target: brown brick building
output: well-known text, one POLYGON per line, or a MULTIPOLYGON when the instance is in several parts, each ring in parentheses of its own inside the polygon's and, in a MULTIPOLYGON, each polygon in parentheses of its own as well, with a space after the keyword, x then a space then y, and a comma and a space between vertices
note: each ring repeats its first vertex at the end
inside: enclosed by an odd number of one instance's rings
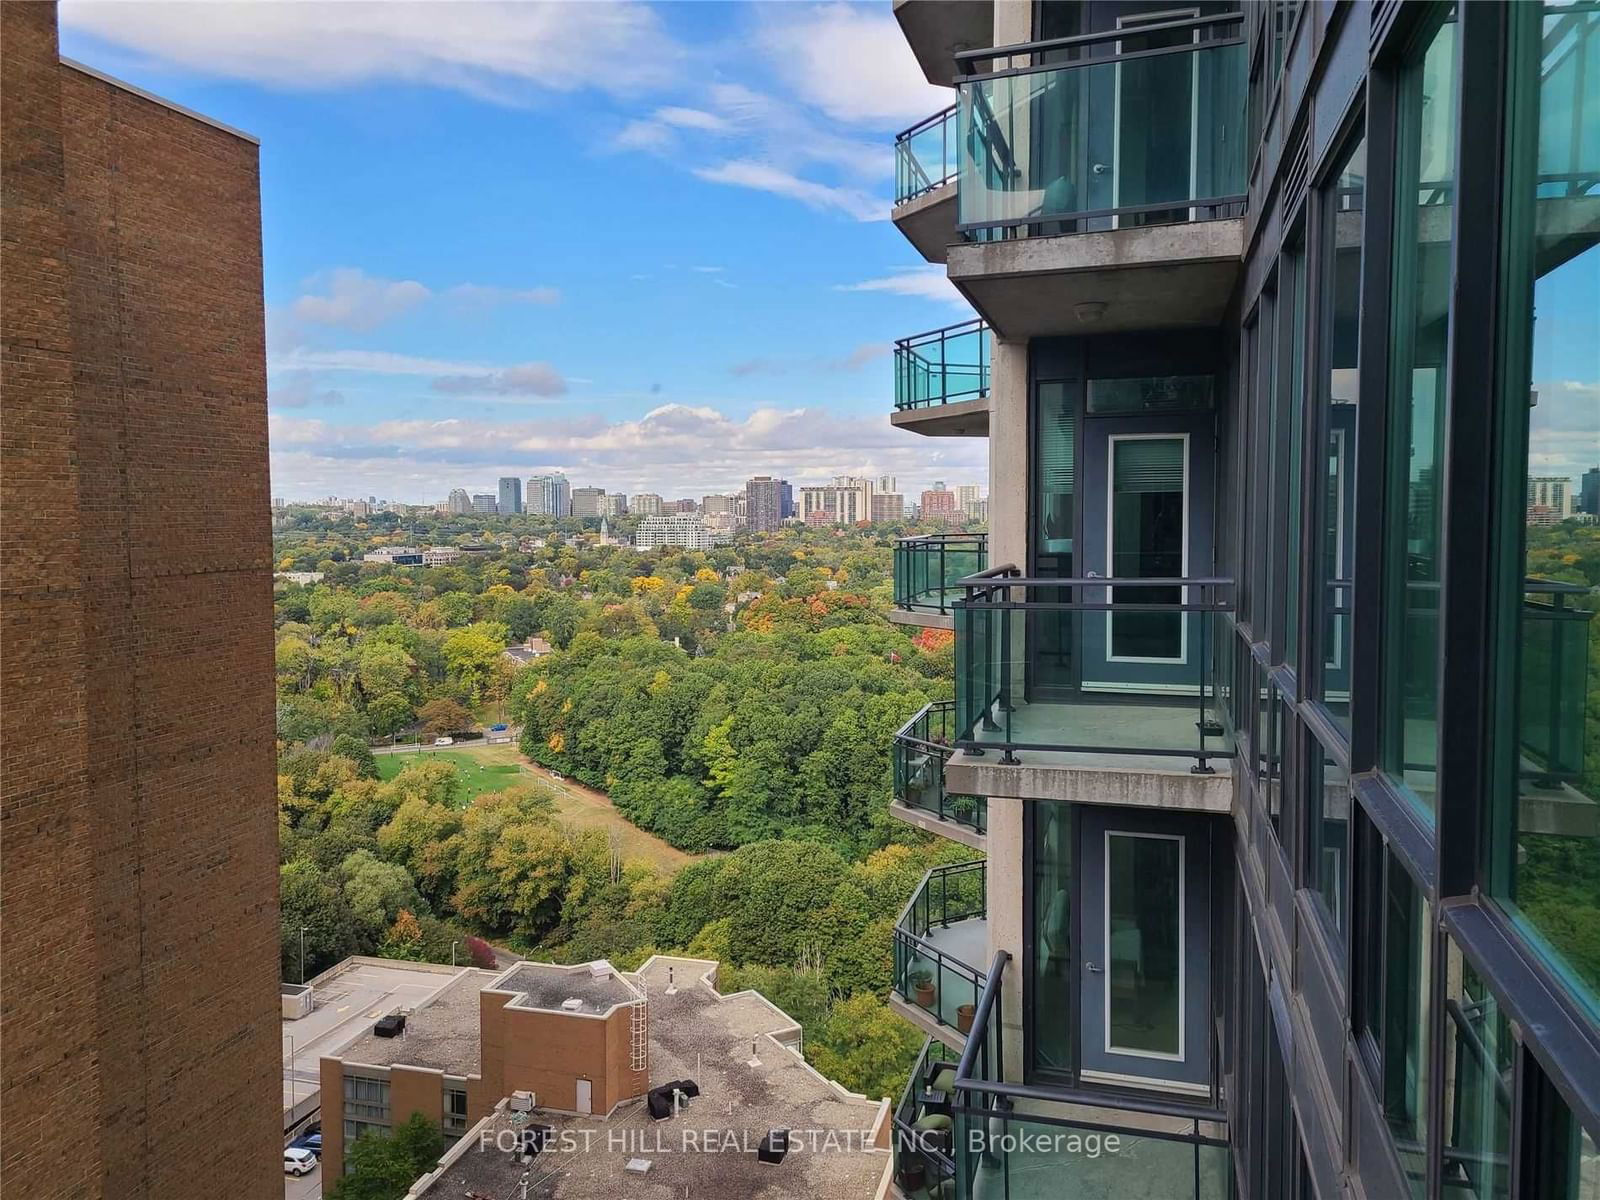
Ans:
POLYGON ((270 552, 258 151, 253 139, 59 59, 53 3, 0 3, 0 143, 4 153, 0 264, 3 390, 0 412, 0 926, 3 1138, 0 1165, 6 1187, 34 1197, 269 1197, 277 1195, 280 1097, 270 552))

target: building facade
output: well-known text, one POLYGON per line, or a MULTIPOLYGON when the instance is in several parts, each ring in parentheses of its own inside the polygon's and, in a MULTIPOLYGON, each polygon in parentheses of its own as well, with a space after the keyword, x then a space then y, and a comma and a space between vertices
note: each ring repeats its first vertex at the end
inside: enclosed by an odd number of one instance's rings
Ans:
POLYGON ((4 219, 0 234, 0 332, 4 361, 0 494, 5 550, 0 620, 0 906, 1 1174, 9 1191, 37 1198, 225 1196, 269 1200, 279 1195, 281 1057, 277 1038, 278 926, 270 520, 258 148, 253 138, 59 57, 54 4, 0 4, 0 145, 4 219))
POLYGON ((955 696, 920 712, 896 737, 894 815, 986 853, 983 860, 932 870, 894 932, 894 1006, 931 1036, 896 1118, 905 1195, 1587 1200, 1600 1174, 1600 701, 1583 677, 1596 652, 1598 572, 1563 493, 1593 461, 1600 396, 1600 7, 1587 3, 941 4, 904 0, 893 11, 929 82, 952 88, 953 106, 900 136, 895 224, 974 306, 977 320, 898 343, 894 425, 931 437, 988 436, 989 535, 907 539, 896 547, 897 620, 954 629, 955 696), (1083 1139, 1116 1133, 1117 1151, 1089 1156, 1083 1139), (950 1070, 948 1106, 925 1086, 950 1070), (951 1138, 924 1136, 948 1115, 951 1138))
POLYGON ((956 493, 943 489, 923 491, 920 496, 919 505, 920 516, 924 519, 950 519, 959 514, 956 493))
POLYGON ((629 500, 628 507, 633 514, 641 516, 657 516, 662 514, 663 498, 658 494, 646 493, 633 495, 629 500))
POLYGON ((640 550, 650 550, 666 547, 706 550, 731 539, 731 515, 722 514, 730 523, 730 530, 713 529, 706 519, 690 512, 643 518, 635 531, 635 547, 640 550))
POLYGON ((607 494, 603 488, 589 487, 580 487, 571 490, 570 516, 581 518, 597 518, 606 514, 607 494))
POLYGON ((522 483, 519 477, 502 477, 498 480, 497 491, 497 511, 502 515, 520 514, 524 511, 522 483))
POLYGON ((445 511, 452 515, 463 515, 471 513, 473 509, 472 497, 464 488, 451 489, 445 504, 445 511))
POLYGON ((525 508, 530 514, 545 515, 555 517, 566 517, 571 515, 571 486, 565 476, 559 473, 529 477, 527 482, 525 508))
POLYGON ((499 512, 497 495, 490 493, 474 493, 471 497, 472 513, 480 515, 495 515, 499 512))
POLYGON ((770 532, 779 529, 785 516, 785 493, 789 488, 788 481, 768 476, 757 476, 746 482, 745 491, 746 524, 751 530, 759 532, 770 532))

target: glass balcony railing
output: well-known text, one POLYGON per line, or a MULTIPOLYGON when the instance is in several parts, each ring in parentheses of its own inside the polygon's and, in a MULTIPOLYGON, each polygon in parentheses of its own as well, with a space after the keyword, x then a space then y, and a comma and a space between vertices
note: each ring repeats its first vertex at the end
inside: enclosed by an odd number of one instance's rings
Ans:
POLYGON ((987 956, 986 864, 983 860, 931 868, 894 927, 894 991, 907 1003, 925 1011, 937 1024, 965 1033, 969 1027, 986 977, 981 969, 971 964, 982 963, 987 956))
POLYGON ((916 1061, 893 1117, 896 1178, 907 1200, 930 1200, 952 1194, 954 1183, 952 1107, 957 1058, 956 1053, 937 1040, 928 1039, 916 1061))
POLYGON ((1519 631, 1522 642, 1520 660, 1519 731, 1524 775, 1544 788, 1580 779, 1583 773, 1590 625, 1595 613, 1576 606, 1576 598, 1588 594, 1585 587, 1551 581, 1527 579, 1519 631))
POLYGON ((975 240, 1057 234, 1211 219, 1242 213, 1246 183, 1246 120, 1247 64, 1241 12, 1149 23, 1095 34, 957 54, 961 70, 956 135, 959 232, 975 240))
POLYGON ((1228 716, 1231 627, 1230 580, 1206 578, 1024 578, 1008 565, 968 581, 964 598, 955 602, 956 664, 955 745, 973 755, 999 750, 1002 764, 1017 764, 1016 751, 1066 752, 1090 757, 1159 756, 1193 760, 1191 771, 1212 774, 1211 758, 1231 757, 1235 749, 1228 716))
POLYGON ((959 581, 987 569, 987 535, 982 533, 932 535, 897 539, 894 549, 893 574, 895 607, 905 610, 949 614, 954 601, 964 593, 959 581))
POLYGON ((929 704, 896 733, 893 746, 894 796, 900 804, 981 834, 986 832, 986 798, 948 793, 944 785, 944 766, 954 748, 954 703, 945 701, 929 704))
POLYGON ((895 406, 898 411, 918 409, 982 398, 988 394, 990 379, 990 352, 987 326, 980 318, 960 324, 898 340, 895 347, 895 406))
MULTIPOLYGON (((997 954, 951 1085, 949 1157, 955 1188, 941 1193, 962 1200, 987 1200, 991 1197, 1160 1197, 1164 1200, 1225 1200, 1232 1195, 1231 1154, 1221 1111, 1148 1100, 1007 1083, 999 1067, 1004 1061, 1000 999, 1006 962, 997 954)), ((940 1142, 936 1136, 914 1144, 936 1165, 940 1142)), ((924 1120, 924 1128, 944 1122, 924 1120)))
POLYGON ((895 205, 904 204, 953 180, 957 171, 957 157, 955 149, 956 119, 957 106, 953 105, 898 134, 895 141, 896 186, 895 205))

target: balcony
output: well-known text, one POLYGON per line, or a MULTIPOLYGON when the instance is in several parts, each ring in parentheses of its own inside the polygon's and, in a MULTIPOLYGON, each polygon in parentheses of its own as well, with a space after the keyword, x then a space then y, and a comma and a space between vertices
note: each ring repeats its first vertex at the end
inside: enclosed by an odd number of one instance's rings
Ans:
POLYGON ((993 0, 894 0, 893 13, 928 82, 937 86, 950 86, 953 81, 956 52, 987 44, 993 37, 993 0))
POLYGON ((965 597, 955 603, 956 654, 955 753, 946 769, 946 786, 954 791, 982 795, 1079 801, 1226 813, 1231 801, 1230 768, 1234 747, 1228 706, 1231 696, 1231 580, 1207 578, 1025 578, 1007 565, 967 579, 965 597))
POLYGON ((931 1037, 920 1052, 893 1116, 895 1165, 895 1178, 907 1200, 928 1200, 952 1194, 954 1173, 951 1105, 953 1100, 957 1053, 931 1037))
POLYGON ((895 410, 890 423, 929 436, 987 436, 991 364, 989 330, 982 320, 974 320, 898 340, 895 347, 895 410))
POLYGON ((987 826, 987 802, 983 797, 948 793, 944 781, 944 766, 953 752, 954 703, 947 701, 927 705, 896 733, 893 746, 894 796, 890 814, 926 830, 982 850, 987 826))
POLYGON ((962 54, 957 121, 957 231, 962 239, 948 251, 949 278, 1006 339, 1219 324, 1240 270, 1246 179, 1246 64, 1242 14, 1234 12, 962 54))
POLYGON ((895 143, 896 181, 895 204, 891 216, 898 229, 929 262, 944 263, 948 246, 956 237, 956 106, 951 106, 897 135, 895 143))
MULTIPOLYGON (((1224 1114, 1216 1108, 1005 1082, 1000 1066, 1004 1061, 1000 999, 1006 962, 1004 953, 996 955, 953 1081, 934 1080, 951 1091, 948 1167, 955 1179, 952 1194, 960 1200, 1048 1200, 1056 1196, 1084 1200, 1224 1200, 1232 1194, 1231 1154, 1224 1114)), ((932 1128, 945 1122, 924 1120, 920 1130, 914 1121, 906 1138, 910 1151, 919 1151, 926 1179, 932 1167, 942 1170, 943 1135, 932 1128)), ((938 1063, 924 1064, 924 1073, 941 1071, 938 1063)), ((909 1151, 901 1161, 915 1162, 909 1151)))
POLYGON ((953 629, 953 603, 965 593, 960 581, 987 568, 987 535, 982 532, 923 536, 897 539, 894 549, 894 607, 888 616, 897 623, 948 629, 953 629))
POLYGON ((986 863, 981 860, 932 868, 902 912, 894 931, 894 971, 890 1006, 932 1036, 953 1045, 963 1045, 985 980, 984 972, 971 964, 985 962, 988 950, 986 907, 986 863))

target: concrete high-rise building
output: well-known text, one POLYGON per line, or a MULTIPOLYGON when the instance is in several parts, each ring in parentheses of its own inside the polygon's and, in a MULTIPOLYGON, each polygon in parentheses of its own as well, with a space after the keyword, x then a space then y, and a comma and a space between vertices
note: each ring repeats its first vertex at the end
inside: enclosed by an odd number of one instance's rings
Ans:
POLYGON ((501 477, 498 482, 497 511, 502 515, 511 515, 523 513, 523 502, 522 483, 519 477, 501 477))
POLYGON ((713 529, 699 514, 680 513, 669 515, 643 518, 635 532, 635 547, 640 550, 650 550, 665 547, 676 547, 705 550, 726 541, 729 535, 724 531, 713 529))
POLYGON ((630 498, 628 504, 629 510, 634 514, 642 516, 652 516, 661 515, 663 508, 663 498, 658 494, 648 493, 634 495, 630 498))
POLYGON ((471 495, 471 509, 474 514, 483 515, 495 515, 499 512, 497 495, 489 493, 476 493, 471 495))
POLYGON ((896 492, 875 492, 872 498, 872 511, 871 518, 873 522, 895 522, 903 520, 905 516, 904 496, 896 492))
POLYGON ((956 516, 958 512, 955 493, 948 490, 939 489, 923 491, 920 496, 919 513, 923 519, 941 518, 946 519, 956 516))
POLYGON ((221 1196, 277 1200, 282 1127, 271 537, 258 145, 250 136, 59 57, 54 4, 0 3, 0 351, 4 362, 0 492, 5 551, 0 591, 0 909, 1 1172, 8 1192, 44 1200, 221 1196))
POLYGON ((628 514, 627 497, 621 493, 610 493, 605 496, 602 507, 604 515, 611 517, 619 517, 628 514))
POLYGON ((570 482, 560 472, 530 477, 527 482, 525 508, 528 513, 556 517, 566 517, 572 515, 570 482))
POLYGON ((746 524, 752 531, 767 532, 778 530, 784 518, 784 493, 789 486, 787 481, 768 476, 757 476, 746 482, 744 495, 746 524))
POLYGON ((730 514, 734 512, 735 499, 732 495, 724 494, 709 494, 702 497, 699 508, 702 513, 707 515, 722 514, 730 514))
POLYGON ((472 496, 465 489, 455 488, 450 491, 445 507, 447 512, 453 515, 463 515, 473 512, 472 496))
POLYGON ((1585 471, 1581 479, 1580 496, 1578 507, 1580 512, 1591 515, 1600 515, 1600 465, 1585 471))
POLYGON ((955 492, 956 507, 961 513, 969 518, 975 516, 976 510, 982 499, 982 491, 978 485, 970 484, 957 485, 955 492))
POLYGON ((877 478, 875 487, 876 491, 886 493, 895 493, 899 492, 897 476, 885 475, 877 478))
POLYGON ((808 524, 854 524, 871 520, 873 489, 870 481, 841 477, 828 485, 805 486, 800 489, 799 517, 808 524))
MULTIPOLYGON (((930 873, 893 931, 891 1006, 931 1038, 897 1110, 897 1174, 905 1195, 1161 1196, 1163 1200, 1552 1199, 1584 1194, 1600 1156, 1600 716, 1582 676, 1600 630, 1583 583, 1553 579, 1551 524, 1573 509, 1559 454, 1600 439, 1600 406, 1545 384, 1579 328, 1600 345, 1600 228, 1590 196, 1600 105, 1574 101, 1575 69, 1600 54, 1600 15, 1567 3, 1086 4, 896 2, 893 13, 928 82, 950 88, 954 107, 903 135, 893 221, 973 306, 977 319, 897 343, 893 426, 932 438, 987 437, 989 531, 904 538, 895 547, 895 620, 954 631, 954 696, 921 710, 896 737, 892 815, 984 853, 930 873), (1090 1129, 1123 1147, 1092 1162, 1070 1145, 1090 1129), (950 1128, 933 1148, 917 1131, 950 1128)), ((936 483, 922 515, 957 507, 936 483)), ((927 462, 959 461, 939 439, 927 462)))
POLYGON ((570 516, 581 518, 596 518, 606 515, 607 493, 603 488, 589 487, 572 488, 570 516))

